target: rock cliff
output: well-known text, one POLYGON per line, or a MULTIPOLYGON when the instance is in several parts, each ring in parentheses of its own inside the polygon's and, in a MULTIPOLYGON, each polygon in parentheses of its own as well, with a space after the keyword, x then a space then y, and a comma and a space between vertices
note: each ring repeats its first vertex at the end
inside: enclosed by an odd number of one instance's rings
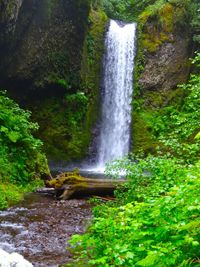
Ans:
MULTIPOLYGON (((104 36, 108 19, 104 12, 98 10, 91 10, 90 0, 2 0, 0 4, 0 71, 1 75, 0 82, 0 88, 8 90, 9 94, 17 100, 20 104, 33 111, 33 119, 40 124, 39 136, 44 142, 46 151, 50 158, 73 160, 80 159, 86 156, 92 137, 97 132, 91 130, 98 117, 99 112, 100 96, 99 92, 101 80, 101 62, 104 51, 104 36)), ((182 24, 187 23, 185 16, 185 11, 175 5, 167 3, 152 16, 144 12, 140 15, 138 25, 138 50, 135 83, 135 90, 133 114, 133 151, 151 151, 155 145, 155 140, 152 135, 148 120, 154 116, 154 110, 160 109, 173 101, 178 101, 182 93, 177 89, 177 85, 186 81, 190 70, 189 58, 192 53, 190 30, 182 24)))
POLYGON ((138 56, 136 70, 136 84, 134 100, 133 117, 133 152, 144 151, 147 153, 154 151, 157 143, 156 137, 152 133, 154 117, 157 111, 162 109, 163 107, 180 102, 183 96, 183 92, 176 86, 186 82, 189 76, 190 70, 190 62, 189 58, 192 57, 193 51, 193 45, 192 41, 191 30, 187 23, 187 13, 182 6, 178 6, 167 3, 152 14, 148 14, 145 10, 139 17, 139 29, 138 33, 139 37, 138 42, 138 56))
MULTIPOLYGON (((0 7, 1 12, 0 25, 1 29, 0 34, 0 53, 1 61, 0 65, 1 77, 0 85, 11 91, 16 96, 21 98, 30 97, 31 92, 34 96, 34 91, 37 90, 37 97, 49 84, 60 88, 53 88, 58 91, 62 86, 66 89, 77 88, 80 82, 79 75, 83 43, 87 26, 87 21, 89 10, 89 4, 87 0, 83 1, 79 0, 74 1, 34 0, 29 0, 25 1, 21 0, 14 1, 10 0, 3 0, 0 7)), ((50 89, 48 87, 47 94, 50 89)))

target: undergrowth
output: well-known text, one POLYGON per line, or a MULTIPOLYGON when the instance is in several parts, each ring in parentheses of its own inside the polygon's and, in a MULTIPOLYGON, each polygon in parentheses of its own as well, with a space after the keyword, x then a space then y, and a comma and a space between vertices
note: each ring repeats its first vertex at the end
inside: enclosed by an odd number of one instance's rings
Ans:
POLYGON ((32 192, 33 192, 39 187, 40 187, 44 186, 44 182, 42 180, 38 179, 34 181, 33 181, 28 184, 24 185, 20 185, 9 183, 4 183, 0 182, 0 210, 5 209, 17 203, 23 199, 25 193, 32 192))
POLYGON ((6 96, 5 92, 0 92, 0 167, 0 209, 5 208, 21 199, 23 193, 30 189, 34 188, 38 181, 45 176, 49 175, 49 171, 46 158, 42 151, 42 142, 34 137, 33 134, 38 128, 37 124, 30 122, 30 113, 21 109, 15 102, 6 96))

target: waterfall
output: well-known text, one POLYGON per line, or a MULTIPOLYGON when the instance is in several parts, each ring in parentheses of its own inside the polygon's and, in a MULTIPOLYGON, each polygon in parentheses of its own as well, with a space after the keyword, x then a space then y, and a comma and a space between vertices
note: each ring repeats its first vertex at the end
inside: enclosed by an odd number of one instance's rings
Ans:
POLYGON ((97 157, 97 168, 104 168, 105 164, 115 159, 119 159, 128 154, 130 147, 130 136, 131 114, 131 106, 133 87, 133 76, 134 60, 136 48, 135 42, 136 28, 136 23, 126 24, 112 20, 111 19, 108 31, 106 35, 105 44, 106 49, 103 66, 104 71, 102 91, 102 115, 100 131, 99 142, 97 157))

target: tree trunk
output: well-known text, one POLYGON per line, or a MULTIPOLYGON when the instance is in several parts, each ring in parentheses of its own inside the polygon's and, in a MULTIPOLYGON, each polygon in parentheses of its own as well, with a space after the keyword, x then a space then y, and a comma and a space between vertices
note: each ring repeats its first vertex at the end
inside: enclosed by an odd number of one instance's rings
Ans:
POLYGON ((125 182, 125 180, 99 179, 85 178, 79 175, 80 174, 76 171, 75 171, 71 173, 62 173, 55 178, 47 182, 49 187, 54 187, 56 191, 56 195, 58 199, 63 199, 65 200, 74 197, 80 197, 87 196, 96 195, 100 196, 113 195, 114 190, 121 184, 125 182))

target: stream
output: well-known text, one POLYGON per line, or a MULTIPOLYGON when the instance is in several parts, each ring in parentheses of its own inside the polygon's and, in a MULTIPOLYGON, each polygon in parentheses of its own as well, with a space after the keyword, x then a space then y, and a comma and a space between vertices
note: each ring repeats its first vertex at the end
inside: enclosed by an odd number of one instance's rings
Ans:
POLYGON ((8 252, 16 252, 22 255, 36 267, 58 267, 63 264, 68 262, 71 258, 69 251, 67 251, 67 240, 74 234, 78 234, 83 233, 91 217, 91 213, 90 206, 86 200, 80 200, 57 201, 53 197, 40 195, 40 194, 33 193, 25 196, 25 199, 19 204, 4 211, 0 211, 0 248, 8 252))

